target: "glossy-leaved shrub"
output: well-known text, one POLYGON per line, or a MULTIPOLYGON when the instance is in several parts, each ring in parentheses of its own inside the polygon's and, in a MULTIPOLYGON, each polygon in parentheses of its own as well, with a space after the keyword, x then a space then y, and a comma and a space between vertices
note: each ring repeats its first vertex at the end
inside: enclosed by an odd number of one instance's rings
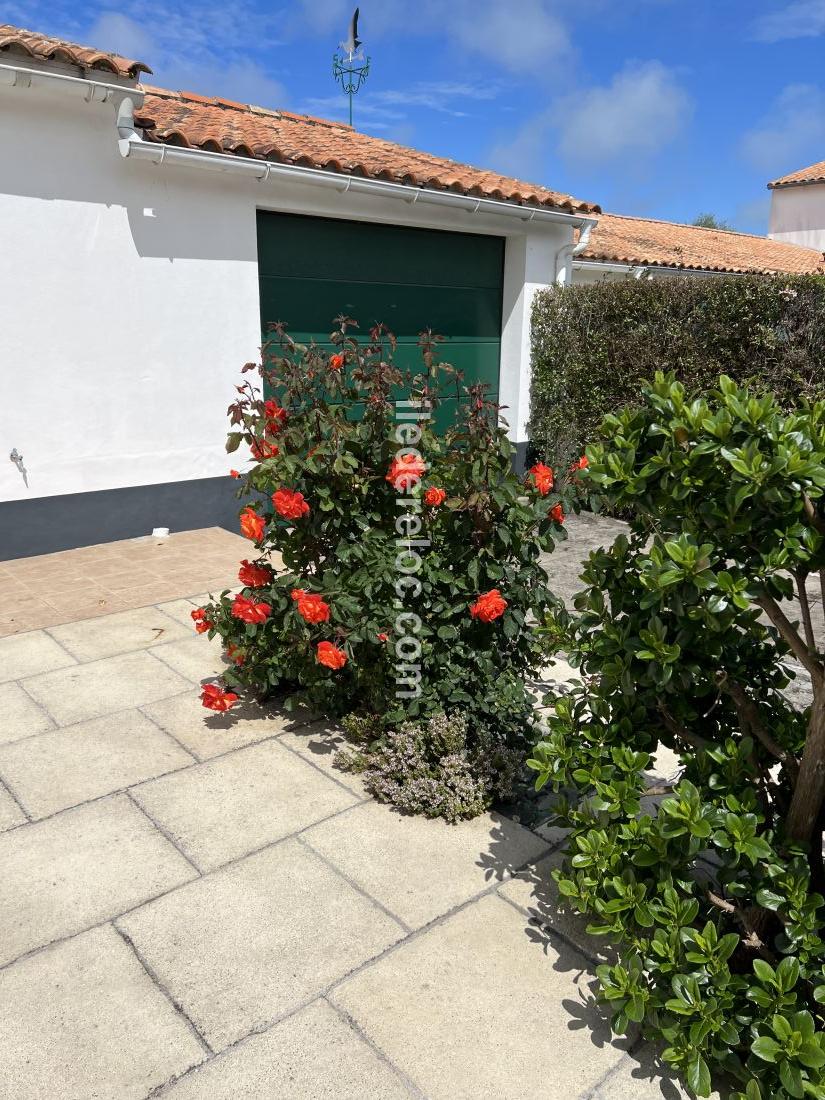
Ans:
MULTIPOLYGON (((214 709, 231 709, 243 693, 281 696, 287 708, 300 703, 327 717, 361 716, 376 733, 366 751, 388 751, 387 733, 442 714, 465 722, 465 749, 475 761, 481 748, 495 761, 501 750, 526 752, 536 739, 532 699, 524 684, 541 662, 541 647, 531 624, 542 619, 553 602, 541 556, 564 536, 564 497, 570 476, 557 485, 552 471, 539 465, 524 478, 513 473, 511 444, 499 420, 499 409, 480 384, 464 388, 454 369, 438 361, 438 337, 421 335, 421 370, 411 374, 395 366, 395 339, 380 326, 360 340, 341 317, 327 347, 298 345, 277 325, 260 364, 244 369, 261 377, 262 390, 245 379, 231 408, 228 451, 249 447, 250 468, 238 474, 241 530, 250 541, 250 554, 239 570, 240 593, 227 593, 195 613, 200 631, 221 637, 230 663, 221 683, 208 686, 203 702, 214 709)), ((483 802, 493 796, 493 781, 486 783, 483 802)))
POLYGON ((598 968, 600 987, 618 1033, 638 1024, 699 1097, 726 1080, 738 1099, 825 1097, 825 980, 823 838, 825 823, 825 639, 812 603, 825 592, 825 401, 783 411, 771 396, 756 396, 724 376, 706 395, 690 393, 673 376, 659 373, 633 408, 605 417, 581 478, 612 507, 632 517, 628 535, 590 556, 582 576, 586 587, 577 598, 570 660, 579 670, 580 684, 556 699, 546 735, 529 760, 540 785, 557 789, 559 820, 571 829, 566 861, 555 877, 566 903, 589 917, 589 930, 616 940, 620 961, 598 968), (644 775, 660 743, 675 751, 681 764, 678 779, 657 787, 644 775))

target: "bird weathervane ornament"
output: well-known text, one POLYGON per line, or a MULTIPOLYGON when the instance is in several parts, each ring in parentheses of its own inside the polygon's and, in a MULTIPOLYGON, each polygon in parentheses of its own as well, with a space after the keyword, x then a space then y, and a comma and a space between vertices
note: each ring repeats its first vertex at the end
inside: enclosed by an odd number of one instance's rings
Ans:
POLYGON ((358 36, 358 22, 360 9, 356 8, 351 20, 347 40, 339 43, 339 51, 333 55, 333 76, 349 99, 349 125, 353 125, 353 99, 360 89, 369 73, 370 58, 365 56, 361 48, 362 43, 358 36))

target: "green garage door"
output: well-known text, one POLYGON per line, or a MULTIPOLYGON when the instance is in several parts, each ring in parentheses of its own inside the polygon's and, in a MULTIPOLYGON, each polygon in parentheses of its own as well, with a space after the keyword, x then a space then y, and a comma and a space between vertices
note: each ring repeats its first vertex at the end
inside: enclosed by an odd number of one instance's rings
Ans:
MULTIPOLYGON (((343 312, 359 322, 358 333, 365 335, 374 322, 384 322, 399 339, 397 363, 404 368, 420 369, 421 360, 417 345, 418 333, 427 328, 446 337, 441 358, 463 371, 465 385, 479 380, 490 384, 492 397, 498 399, 504 238, 258 211, 257 225, 262 329, 265 339, 270 322, 283 321, 296 341, 328 343, 334 317, 343 312)), ((440 422, 453 418, 455 398, 445 404, 440 422)))

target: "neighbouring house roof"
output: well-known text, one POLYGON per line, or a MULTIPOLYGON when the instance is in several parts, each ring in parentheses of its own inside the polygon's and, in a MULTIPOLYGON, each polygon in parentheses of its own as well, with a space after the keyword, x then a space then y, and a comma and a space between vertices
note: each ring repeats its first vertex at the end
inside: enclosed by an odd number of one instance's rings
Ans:
POLYGON ((825 273, 825 263, 822 252, 802 246, 773 240, 765 237, 636 217, 603 213, 593 231, 586 249, 579 255, 578 259, 626 264, 636 266, 678 268, 685 270, 764 274, 779 273, 825 273))
POLYGON ((123 77, 136 78, 140 72, 151 73, 151 69, 144 62, 123 57, 119 55, 72 43, 6 24, 0 24, 0 56, 12 52, 22 52, 32 58, 47 61, 58 61, 78 66, 85 71, 101 70, 123 77))
POLYGON ((770 189, 813 183, 825 182, 825 161, 821 161, 807 167, 788 174, 771 181, 768 185, 770 189))
POLYGON ((209 98, 186 92, 174 92, 145 85, 145 103, 135 112, 135 125, 143 129, 145 140, 320 169, 338 173, 460 193, 465 195, 585 214, 599 212, 599 206, 557 191, 416 150, 359 132, 345 124, 279 110, 269 110, 215 97, 209 98))

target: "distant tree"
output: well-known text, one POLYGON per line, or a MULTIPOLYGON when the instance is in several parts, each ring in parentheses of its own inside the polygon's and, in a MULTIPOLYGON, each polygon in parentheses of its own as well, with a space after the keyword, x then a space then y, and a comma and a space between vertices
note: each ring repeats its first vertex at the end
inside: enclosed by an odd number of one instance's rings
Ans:
POLYGON ((727 222, 719 219, 712 213, 708 212, 702 212, 697 215, 692 224, 699 227, 737 232, 734 226, 727 222))

